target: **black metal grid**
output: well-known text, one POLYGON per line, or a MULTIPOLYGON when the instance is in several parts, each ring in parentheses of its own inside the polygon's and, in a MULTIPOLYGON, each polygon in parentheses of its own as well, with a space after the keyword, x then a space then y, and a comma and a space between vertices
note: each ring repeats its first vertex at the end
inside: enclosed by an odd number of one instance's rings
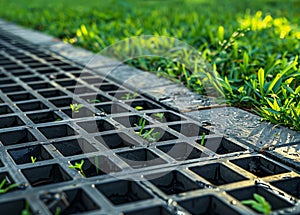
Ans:
POLYGON ((19 214, 28 204, 33 214, 56 214, 56 208, 61 208, 61 214, 71 214, 75 212, 94 214, 181 214, 251 214, 255 212, 243 205, 239 201, 251 198, 253 193, 259 193, 270 202, 276 213, 297 213, 300 181, 297 173, 287 166, 251 151, 246 145, 210 132, 198 123, 157 103, 153 102, 143 95, 138 94, 135 98, 123 99, 127 93, 134 94, 131 90, 63 58, 56 54, 35 46, 1 30, 0 37, 0 135, 1 147, 0 180, 6 179, 12 183, 18 183, 20 187, 0 196, 0 211, 4 214, 19 214), (158 141, 150 144, 135 133, 139 129, 135 126, 141 117, 145 119, 147 129, 153 128, 163 134, 158 141), (83 168, 86 177, 68 167, 81 159, 85 160, 83 168), (69 106, 72 102, 85 105, 78 113, 72 113, 69 106), (154 113, 164 113, 164 119, 158 118, 154 113), (201 145, 203 132, 205 135, 205 144, 201 145), (137 110, 135 106, 143 106, 142 110, 137 110), (32 164, 31 156, 37 160, 32 164), (142 165, 139 161, 145 161, 142 165))

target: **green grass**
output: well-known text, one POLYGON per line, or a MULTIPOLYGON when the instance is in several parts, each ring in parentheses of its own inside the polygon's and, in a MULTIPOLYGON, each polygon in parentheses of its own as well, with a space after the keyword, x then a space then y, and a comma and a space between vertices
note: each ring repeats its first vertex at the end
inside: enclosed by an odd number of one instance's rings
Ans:
POLYGON ((253 194, 253 199, 248 200, 244 200, 240 202, 245 205, 249 205, 252 209, 256 210, 256 211, 265 215, 267 215, 271 213, 271 208, 272 210, 270 203, 262 196, 256 193, 253 194))
POLYGON ((257 113, 264 119, 276 124, 279 124, 300 131, 300 74, 298 57, 300 50, 300 16, 298 12, 300 8, 300 2, 296 0, 283 1, 279 0, 246 0, 242 1, 238 0, 192 0, 180 1, 176 0, 162 1, 92 1, 76 0, 60 1, 30 0, 20 1, 0 0, 0 17, 42 31, 60 38, 69 43, 97 52, 117 42, 132 36, 150 35, 174 37, 188 44, 201 53, 178 51, 171 49, 177 42, 169 39, 158 40, 151 36, 152 44, 145 38, 131 45, 130 50, 127 46, 131 40, 108 49, 102 53, 124 60, 129 64, 153 72, 184 84, 196 92, 209 94, 206 86, 213 86, 218 95, 225 98, 228 104, 244 108, 257 113), (202 69, 203 63, 198 65, 197 59, 203 59, 213 66, 209 68, 202 69), (153 53, 157 56, 150 56, 136 57, 140 54, 153 53), (126 56, 135 56, 128 60, 126 56), (159 57, 164 55, 167 51, 167 57, 159 57), (191 67, 187 62, 192 63, 191 67))

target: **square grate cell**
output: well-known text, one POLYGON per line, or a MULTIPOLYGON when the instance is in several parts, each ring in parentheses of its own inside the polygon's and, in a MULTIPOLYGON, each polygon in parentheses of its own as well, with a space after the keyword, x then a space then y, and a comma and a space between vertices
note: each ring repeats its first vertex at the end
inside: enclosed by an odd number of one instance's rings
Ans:
POLYGON ((105 120, 91 120, 93 121, 88 121, 76 123, 87 132, 90 133, 104 132, 106 131, 113 130, 115 127, 111 124, 105 120))
POLYGON ((237 159, 229 161, 240 167, 246 170, 259 177, 265 177, 278 174, 289 172, 287 169, 277 164, 272 161, 262 157, 258 156, 252 156, 252 157, 237 159))
POLYGON ((167 195, 171 195, 188 192, 191 191, 204 188, 203 184, 199 185, 194 181, 190 179, 180 172, 178 171, 170 171, 172 172, 161 173, 154 175, 145 176, 146 180, 147 179, 159 189, 164 193, 167 195))
POLYGON ((75 104, 75 103, 79 104, 78 103, 75 99, 68 97, 64 98, 51 99, 49 100, 52 104, 59 108, 64 107, 70 107, 70 104, 75 104))
POLYGON ((88 141, 82 138, 77 138, 79 139, 74 139, 64 140, 53 143, 52 143, 57 150, 64 156, 72 156, 76 155, 89 153, 97 151, 97 149, 91 145, 88 141))
POLYGON ((163 164, 167 163, 167 162, 151 151, 147 149, 137 149, 139 150, 134 150, 117 153, 117 155, 129 165, 133 168, 140 168, 157 165, 163 164))
POLYGON ((31 168, 23 169, 21 171, 27 179, 33 188, 34 187, 41 186, 58 183, 66 181, 71 180, 71 177, 57 164, 48 164, 50 165, 45 165, 31 168))
MULTIPOLYGON (((271 205, 272 211, 273 211, 290 207, 294 206, 291 203, 284 199, 274 194, 259 186, 249 186, 251 187, 246 187, 239 189, 227 191, 227 193, 235 198, 240 201, 253 199, 254 198, 253 196, 254 194, 258 194, 263 197, 264 197, 267 202, 271 205)), ((252 209, 251 207, 247 205, 250 209, 252 209)))
POLYGON ((271 184, 276 187, 293 196, 299 199, 300 199, 300 177, 296 177, 294 178, 290 178, 277 181, 272 181, 271 184))
POLYGON ((31 119, 30 120, 36 124, 52 122, 56 121, 60 121, 63 119, 57 115, 54 111, 48 111, 46 112, 40 112, 31 114, 27 114, 27 117, 31 119))
POLYGON ((178 132, 179 133, 183 134, 183 135, 188 137, 201 136, 203 135, 203 133, 207 135, 210 133, 209 130, 206 129, 199 126, 199 125, 192 123, 181 123, 179 124, 169 125, 170 128, 178 132))
POLYGON ((73 165, 77 163, 81 163, 82 161, 85 163, 83 163, 81 175, 84 177, 91 177, 103 175, 121 171, 121 169, 109 159, 105 156, 93 156, 95 157, 90 157, 82 159, 75 160, 70 162, 73 165))
POLYGON ((13 113, 12 109, 8 106, 6 105, 0 105, 0 115, 3 115, 13 113))
POLYGON ((77 189, 64 190, 60 192, 56 192, 46 193, 41 195, 40 198, 44 203, 52 214, 62 214, 67 215, 76 214, 95 211, 101 209, 84 190, 80 188, 75 188, 77 189), (59 196, 60 200, 57 199, 57 196, 59 196))
POLYGON ((36 138, 28 129, 24 128, 23 129, 13 130, 14 131, 1 132, 0 135, 0 140, 2 144, 6 146, 9 145, 21 144, 35 141, 37 140, 36 138))
POLYGON ((10 116, 8 117, 1 117, 0 129, 8 128, 13 127, 22 126, 26 124, 17 116, 10 116))
MULTIPOLYGON (((226 139, 222 137, 218 138, 213 138, 205 139, 203 146, 204 144, 204 146, 217 154, 222 155, 231 153, 238 152, 246 151, 246 149, 226 139)), ((200 144, 202 140, 201 139, 196 141, 196 142, 200 144)))
POLYGON ((115 205, 119 205, 131 203, 135 203, 139 201, 141 201, 153 198, 149 193, 136 182, 128 180, 129 181, 122 180, 98 185, 96 185, 96 188, 108 199, 115 205))
POLYGON ((61 124, 59 125, 43 127, 39 127, 38 129, 46 138, 51 139, 56 138, 60 138, 64 137, 73 136, 77 135, 77 133, 73 128, 66 124, 61 124))
POLYGON ((16 164, 20 164, 31 163, 33 162, 33 159, 35 163, 36 162, 52 159, 52 157, 49 153, 43 146, 39 145, 33 145, 35 146, 17 148, 15 149, 8 150, 8 152, 13 159, 16 164))
POLYGON ((244 180, 247 180, 247 178, 239 174, 223 164, 217 163, 213 163, 215 164, 210 164, 202 166, 197 166, 189 168, 190 170, 204 178, 211 183, 218 186, 232 183, 244 180))
POLYGON ((115 149, 127 147, 133 147, 141 144, 139 144, 139 143, 127 135, 123 132, 119 132, 117 133, 109 134, 105 135, 97 136, 94 138, 108 148, 113 149, 115 149))
POLYGON ((70 108, 66 109, 62 109, 63 112, 69 116, 69 117, 74 119, 79 118, 94 117, 94 112, 93 112, 89 109, 85 107, 83 107, 78 110, 79 111, 74 111, 70 108))
POLYGON ((16 105, 24 112, 34 111, 48 109, 50 108, 43 103, 39 101, 34 101, 36 102, 31 102, 19 104, 16 105))
POLYGON ((157 146, 157 148, 170 156, 176 160, 181 161, 186 160, 204 158, 209 156, 200 150, 187 143, 183 142, 180 142, 175 144, 170 144, 157 146))
POLYGON ((183 200, 178 202, 180 206, 181 206, 185 209, 190 213, 196 215, 222 214, 235 215, 239 215, 241 214, 229 206, 222 200, 220 198, 213 195, 204 195, 206 196, 197 197, 186 200, 183 200))
POLYGON ((21 93, 10 95, 7 96, 11 99, 9 100, 12 100, 13 102, 26 101, 35 99, 37 98, 30 93, 26 93, 28 92, 24 93, 21 93))
POLYGON ((16 199, 9 201, 0 203, 0 209, 2 214, 17 215, 23 214, 22 213, 25 208, 26 209, 31 213, 32 213, 32 209, 30 208, 29 204, 26 199, 16 199))

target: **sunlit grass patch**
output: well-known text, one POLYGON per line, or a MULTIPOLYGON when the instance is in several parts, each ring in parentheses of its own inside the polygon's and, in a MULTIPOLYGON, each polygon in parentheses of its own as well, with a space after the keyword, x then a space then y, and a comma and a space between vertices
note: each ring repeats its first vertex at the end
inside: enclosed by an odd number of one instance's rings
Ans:
POLYGON ((182 1, 173 0, 165 1, 142 1, 132 0, 124 1, 110 0, 106 1, 68 0, 62 1, 30 0, 20 1, 0 0, 0 17, 17 22, 23 25, 42 31, 60 38, 69 43, 97 52, 101 52, 109 56, 117 58, 131 65, 160 75, 184 84, 192 90, 198 93, 205 93, 204 85, 213 86, 215 91, 226 99, 227 103, 236 106, 255 112, 261 115, 263 119, 273 123, 283 125, 296 130, 300 130, 300 100, 299 96, 300 76, 298 55, 300 54, 300 18, 299 14, 300 4, 297 0, 282 1, 278 0, 267 0, 263 1, 253 0, 240 1, 236 0, 216 0, 208 1, 204 0, 182 1), (151 37, 145 38, 134 44, 130 43, 122 47, 115 46, 106 53, 102 51, 111 45, 128 38, 145 35, 164 36, 175 39, 161 40, 157 41, 151 37), (169 51, 176 45, 176 41, 182 41, 195 49, 200 54, 169 51), (213 66, 205 68, 207 63, 213 66), (165 52, 169 53, 166 58, 165 52), (146 53, 155 54, 151 56, 146 53))

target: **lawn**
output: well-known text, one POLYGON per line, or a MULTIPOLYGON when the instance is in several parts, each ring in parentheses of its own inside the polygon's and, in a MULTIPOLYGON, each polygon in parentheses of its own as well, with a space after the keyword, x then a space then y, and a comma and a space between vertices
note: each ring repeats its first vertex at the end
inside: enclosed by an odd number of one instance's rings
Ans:
MULTIPOLYGON (((195 92, 204 93, 206 82, 213 86, 220 96, 225 98, 227 103, 236 106, 249 110, 258 114, 264 119, 273 123, 283 125, 295 130, 300 130, 300 70, 298 57, 300 50, 300 2, 296 0, 283 1, 279 0, 204 0, 126 1, 115 1, 111 0, 99 1, 70 0, 66 1, 26 0, 22 1, 0 0, 0 17, 42 31, 60 38, 69 43, 97 52, 119 41, 133 36, 150 35, 173 37, 188 44, 200 52, 201 56, 196 54, 192 56, 202 58, 212 66, 210 76, 197 66, 188 67, 172 54, 169 58, 145 56, 127 60, 127 63, 183 83, 195 92)), ((124 55, 128 55, 133 50, 139 53, 142 49, 151 49, 153 44, 148 43, 145 38, 130 48, 118 46, 111 52, 104 52, 124 60, 124 55)), ((156 41, 152 38, 155 46, 164 51, 174 44, 163 41, 156 41)), ((185 52, 183 58, 187 60, 191 53, 185 52)))

